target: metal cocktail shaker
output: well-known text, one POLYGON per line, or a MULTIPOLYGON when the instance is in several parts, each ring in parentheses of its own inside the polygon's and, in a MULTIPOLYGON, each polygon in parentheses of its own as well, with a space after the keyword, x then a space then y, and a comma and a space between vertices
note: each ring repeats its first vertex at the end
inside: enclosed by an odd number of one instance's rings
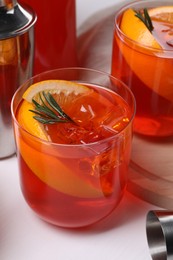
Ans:
POLYGON ((0 0, 0 159, 8 157, 15 153, 15 144, 13 135, 12 126, 10 106, 12 97, 16 89, 26 80, 32 76, 33 64, 34 38, 34 25, 36 21, 36 14, 30 7, 26 5, 22 5, 18 4, 16 0, 0 0))

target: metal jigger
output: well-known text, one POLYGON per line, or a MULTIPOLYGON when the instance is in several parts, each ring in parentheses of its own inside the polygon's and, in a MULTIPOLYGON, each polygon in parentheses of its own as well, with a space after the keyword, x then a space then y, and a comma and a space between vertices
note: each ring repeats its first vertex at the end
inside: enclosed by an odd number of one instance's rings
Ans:
POLYGON ((151 255, 153 260, 173 260, 173 212, 164 210, 162 211, 149 211, 147 215, 146 222, 146 228, 148 243, 150 250, 151 255))
POLYGON ((12 97, 16 89, 26 80, 32 76, 33 64, 34 36, 34 25, 36 21, 36 15, 30 7, 25 5, 25 6, 18 4, 16 0, 0 0, 0 159, 8 157, 15 153, 15 147, 13 134, 12 127, 10 105, 12 97))

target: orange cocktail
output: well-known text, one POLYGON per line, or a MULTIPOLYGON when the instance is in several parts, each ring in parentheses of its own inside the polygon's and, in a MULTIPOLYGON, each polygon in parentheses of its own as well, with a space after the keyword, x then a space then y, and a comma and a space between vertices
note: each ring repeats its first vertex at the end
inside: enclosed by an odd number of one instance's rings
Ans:
POLYGON ((113 46, 112 67, 112 75, 118 77, 126 83, 130 87, 136 98, 137 108, 134 124, 134 128, 135 132, 144 135, 161 137, 173 135, 173 51, 173 6, 172 1, 137 1, 128 5, 127 5, 120 10, 116 16, 115 25, 113 46))
POLYGON ((122 83, 109 75, 97 71, 75 68, 77 69, 61 69, 41 74, 26 82, 16 93, 13 99, 12 108, 20 174, 21 189, 26 200, 30 206, 40 217, 49 222, 63 227, 79 227, 89 225, 98 221, 112 212, 122 197, 127 183, 127 171, 130 157, 132 133, 132 125, 135 109, 135 105, 133 96, 129 89, 122 83))

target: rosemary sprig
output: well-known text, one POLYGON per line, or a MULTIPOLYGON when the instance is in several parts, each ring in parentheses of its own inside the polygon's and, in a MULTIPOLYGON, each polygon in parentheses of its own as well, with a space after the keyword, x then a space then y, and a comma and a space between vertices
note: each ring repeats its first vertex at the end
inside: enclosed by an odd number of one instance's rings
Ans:
POLYGON ((50 124, 59 123, 74 122, 61 108, 54 98, 49 92, 45 94, 44 90, 42 93, 39 93, 39 96, 41 103, 40 105, 36 100, 32 99, 32 103, 34 104, 35 108, 35 110, 28 110, 37 115, 33 116, 33 118, 43 124, 50 124), (47 105, 46 103, 47 101, 47 105))
POLYGON ((150 32, 152 32, 154 28, 154 27, 151 20, 150 16, 149 16, 147 8, 144 8, 143 11, 135 11, 136 14, 134 15, 137 17, 144 23, 150 32))

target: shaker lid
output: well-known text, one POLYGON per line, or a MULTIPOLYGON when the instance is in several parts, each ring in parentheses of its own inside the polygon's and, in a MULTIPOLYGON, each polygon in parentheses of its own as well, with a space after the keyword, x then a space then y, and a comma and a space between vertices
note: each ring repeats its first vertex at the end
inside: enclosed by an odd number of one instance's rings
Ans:
POLYGON ((32 26, 33 26, 36 21, 37 18, 35 13, 32 9, 32 8, 27 5, 23 5, 18 4, 16 0, 0 0, 0 39, 5 39, 17 36, 17 35, 22 34, 26 31, 32 26))

